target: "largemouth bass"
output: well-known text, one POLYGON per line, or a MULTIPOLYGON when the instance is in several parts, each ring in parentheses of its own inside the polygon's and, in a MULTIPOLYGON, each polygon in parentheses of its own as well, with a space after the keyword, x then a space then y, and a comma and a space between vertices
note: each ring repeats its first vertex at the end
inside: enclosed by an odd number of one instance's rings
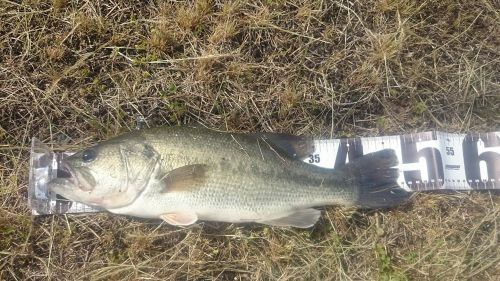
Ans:
POLYGON ((397 159, 393 150, 382 150, 351 161, 342 168, 335 170, 318 167, 305 163, 300 159, 314 151, 313 142, 303 138, 278 134, 245 134, 220 132, 207 129, 186 127, 161 127, 130 132, 85 149, 63 160, 62 167, 70 176, 53 180, 48 184, 51 190, 69 199, 120 214, 146 218, 160 218, 172 225, 190 225, 199 220, 229 222, 233 223, 254 222, 277 226, 290 226, 305 228, 313 226, 322 213, 313 207, 328 205, 355 206, 362 208, 383 208, 395 206, 407 201, 408 193, 398 185, 397 159))

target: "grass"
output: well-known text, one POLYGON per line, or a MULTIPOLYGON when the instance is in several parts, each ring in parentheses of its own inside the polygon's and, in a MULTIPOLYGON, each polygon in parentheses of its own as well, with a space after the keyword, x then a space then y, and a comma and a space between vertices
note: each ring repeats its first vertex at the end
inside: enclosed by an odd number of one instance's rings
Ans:
POLYGON ((411 1, 407 0, 351 1, 147 1, 135 3, 120 0, 110 1, 25 0, 0 2, 0 280, 48 279, 118 280, 129 279, 316 280, 498 280, 500 276, 499 243, 500 197, 486 193, 446 195, 417 194, 409 205, 395 210, 373 212, 328 208, 319 224, 310 230, 283 229, 254 225, 234 225, 219 223, 202 223, 186 228, 178 228, 159 223, 105 214, 31 217, 26 205, 26 196, 29 140, 33 135, 50 144, 81 147, 134 128, 137 115, 144 116, 149 126, 201 123, 209 127, 241 132, 268 131, 311 135, 316 137, 371 136, 438 129, 454 132, 499 130, 500 110, 500 13, 496 1, 411 1))

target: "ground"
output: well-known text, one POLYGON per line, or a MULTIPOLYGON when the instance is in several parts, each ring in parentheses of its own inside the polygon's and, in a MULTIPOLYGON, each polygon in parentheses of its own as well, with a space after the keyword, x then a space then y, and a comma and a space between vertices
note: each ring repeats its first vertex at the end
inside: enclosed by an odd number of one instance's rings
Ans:
POLYGON ((201 223, 185 228, 172 227, 154 220, 148 221, 106 214, 31 217, 26 202, 30 137, 36 137, 58 149, 80 148, 134 128, 137 116, 144 116, 149 126, 189 124, 201 124, 212 128, 243 132, 284 132, 320 138, 398 134, 436 129, 451 132, 480 132, 500 130, 500 4, 496 0, 454 1, 369 0, 365 1, 268 0, 258 1, 135 1, 1 0, 0 9, 0 279, 5 280, 128 280, 132 279, 177 280, 500 280, 500 196, 487 193, 416 194, 407 206, 386 211, 363 211, 329 207, 315 228, 305 230, 276 228, 258 225, 234 225, 222 223, 201 223))

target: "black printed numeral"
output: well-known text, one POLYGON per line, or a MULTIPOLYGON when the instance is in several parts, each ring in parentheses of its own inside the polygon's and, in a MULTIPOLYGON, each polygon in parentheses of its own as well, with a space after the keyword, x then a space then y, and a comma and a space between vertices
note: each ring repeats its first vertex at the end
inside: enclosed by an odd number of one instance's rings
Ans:
POLYGON ((319 154, 315 154, 313 155, 309 155, 309 161, 307 162, 312 163, 320 163, 320 158, 319 154))
POLYGON ((454 148, 452 147, 448 147, 444 148, 446 149, 446 154, 449 155, 453 156, 454 154, 454 148))

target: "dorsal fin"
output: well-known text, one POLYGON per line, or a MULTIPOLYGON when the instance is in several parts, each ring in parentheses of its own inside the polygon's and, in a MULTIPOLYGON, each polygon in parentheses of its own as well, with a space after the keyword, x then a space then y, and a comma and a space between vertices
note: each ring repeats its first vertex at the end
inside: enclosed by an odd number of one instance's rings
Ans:
POLYGON ((255 133, 250 136, 261 139, 268 143, 276 148, 287 156, 294 159, 303 159, 307 157, 314 152, 314 141, 310 138, 305 137, 279 133, 255 133))

